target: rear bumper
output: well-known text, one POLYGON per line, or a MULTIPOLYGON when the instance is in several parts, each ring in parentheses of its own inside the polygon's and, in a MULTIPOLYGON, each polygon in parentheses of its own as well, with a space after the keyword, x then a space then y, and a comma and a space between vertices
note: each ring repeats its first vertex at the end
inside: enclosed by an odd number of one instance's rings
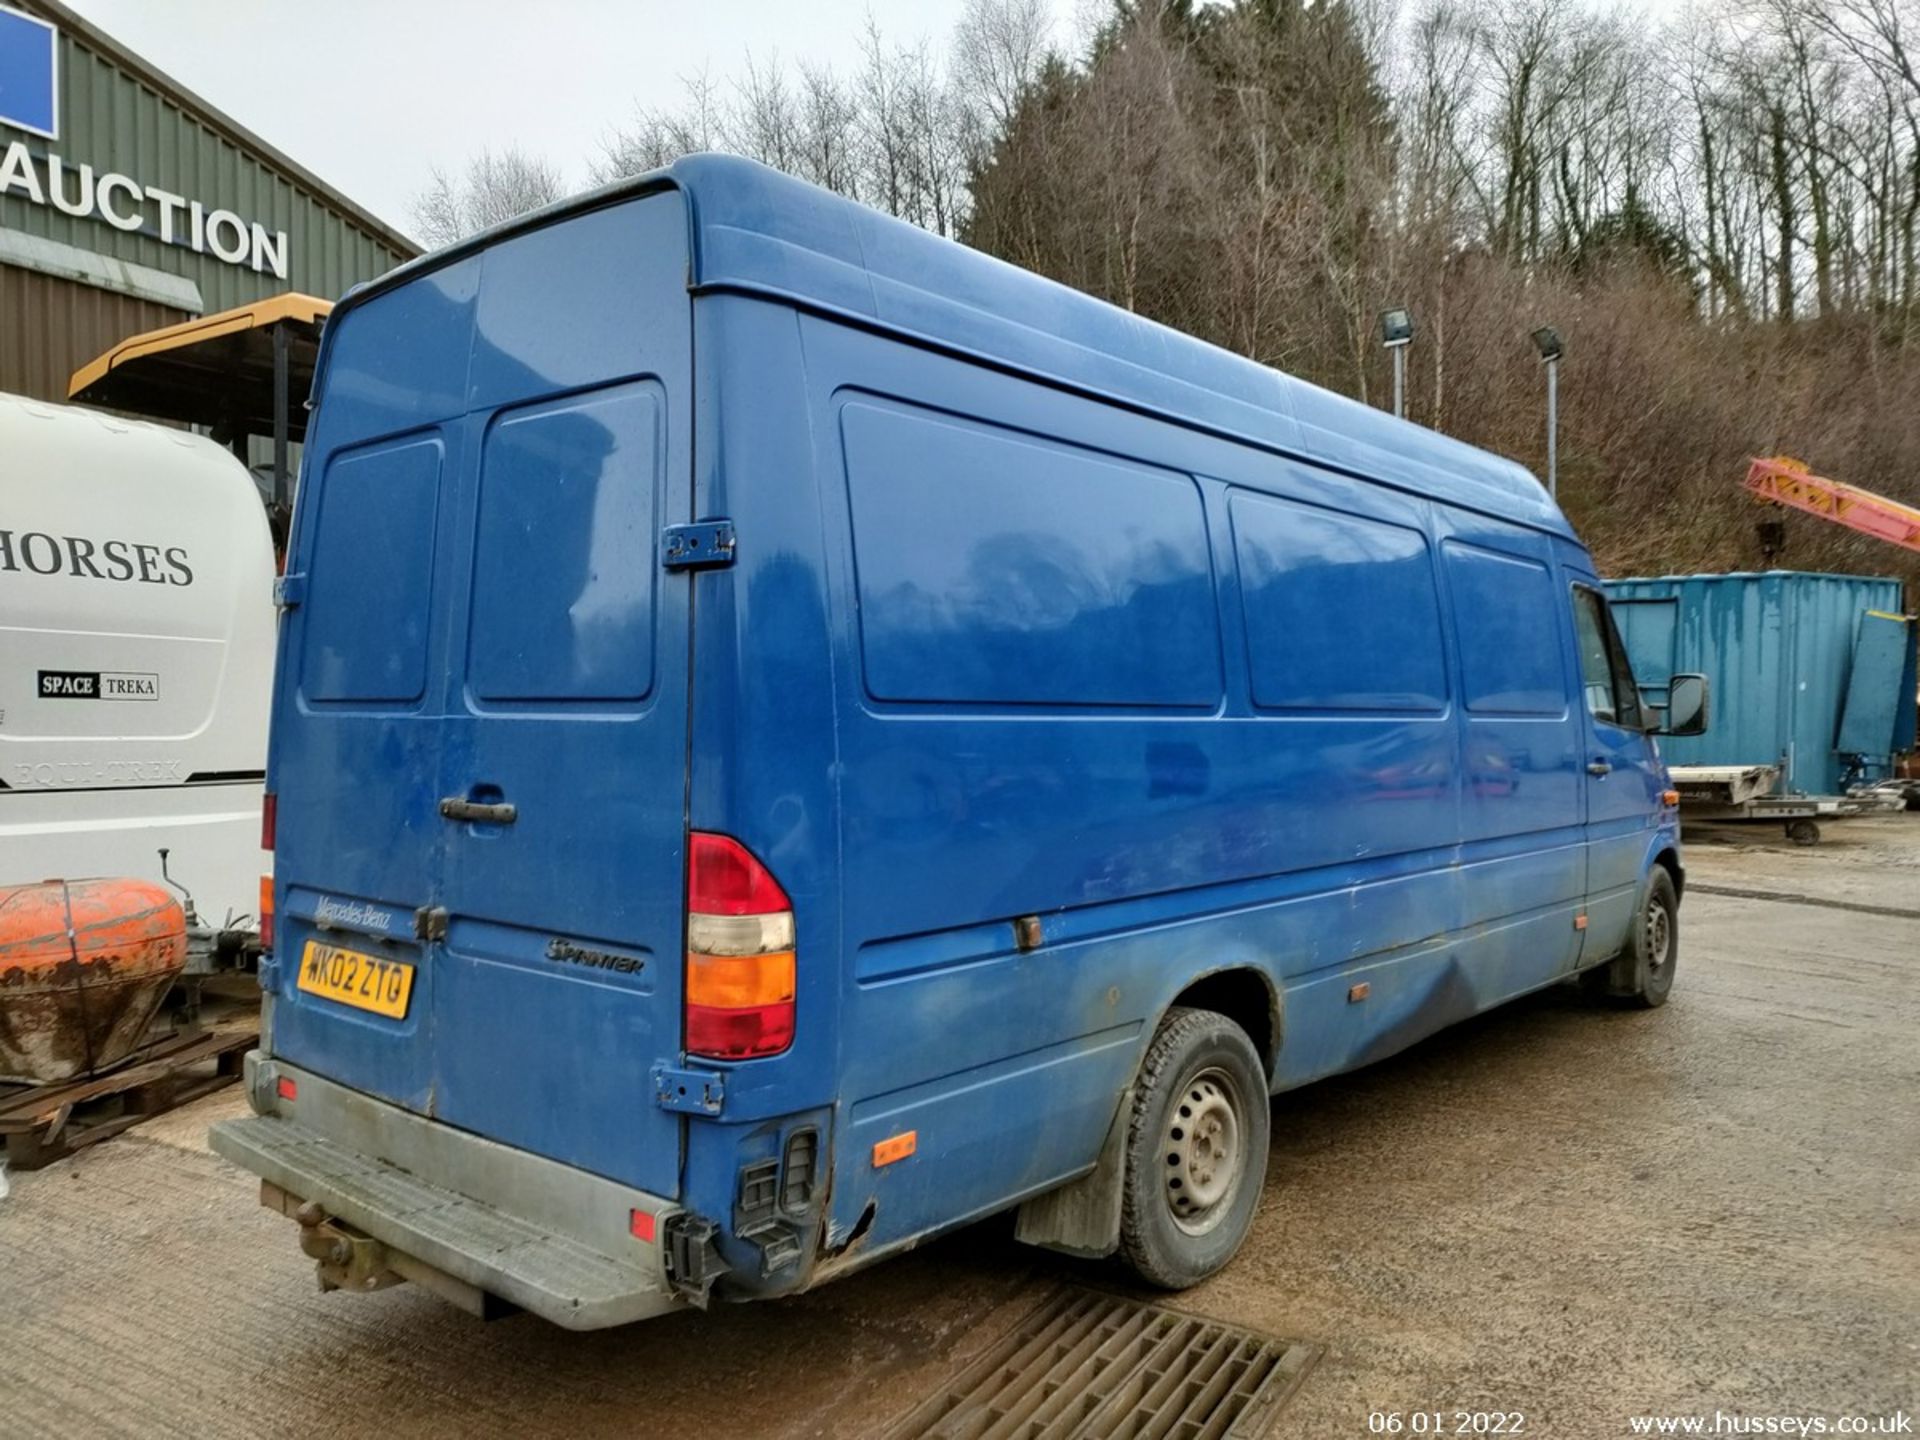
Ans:
POLYGON ((444 1125, 255 1053, 247 1060, 247 1089, 257 1115, 215 1124, 209 1138, 215 1152, 280 1189, 317 1206, 396 1251, 571 1330, 598 1329, 663 1314, 684 1304, 668 1283, 660 1239, 674 1203, 444 1125), (636 1210, 655 1216, 654 1244, 632 1238, 629 1217, 636 1210), (280 1080, 293 1080, 298 1097, 284 1102, 277 1094, 280 1080))

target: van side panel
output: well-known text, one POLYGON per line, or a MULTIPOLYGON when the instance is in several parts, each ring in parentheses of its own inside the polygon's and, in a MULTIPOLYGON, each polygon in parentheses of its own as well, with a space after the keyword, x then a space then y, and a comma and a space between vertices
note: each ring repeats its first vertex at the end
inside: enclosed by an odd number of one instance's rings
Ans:
POLYGON ((1448 654, 1425 503, 807 316, 802 318, 816 470, 825 520, 840 717, 844 907, 843 1126, 837 1138, 833 1225, 845 1229, 871 1205, 876 1246, 991 1209, 1089 1168, 1156 1018, 1188 979, 1222 967, 1252 966, 1287 991, 1279 1086, 1360 1063, 1489 1003, 1454 918, 1464 914, 1454 844, 1461 802, 1449 667, 1405 665, 1394 694, 1365 692, 1366 661, 1422 624, 1448 654), (1377 550, 1425 617, 1315 614, 1299 623, 1337 629, 1349 644, 1349 682, 1325 633, 1257 637, 1269 685, 1257 705, 1249 676, 1247 620, 1340 586, 1339 565, 1377 550), (997 488, 1003 502, 913 525, 888 498, 967 482, 997 488), (1098 641, 1081 662, 1105 665, 1098 704, 1068 704, 1047 661, 1075 630, 1098 641), (875 1169, 873 1144, 913 1129, 926 1161, 875 1169), (1286 692, 1287 645, 1318 667, 1312 693, 1286 692), (1234 507, 1244 516, 1242 547, 1269 567, 1243 601, 1234 507), (1011 922, 1039 915, 1045 943, 1023 953, 1011 922), (1104 638, 1114 610, 1136 612, 1123 648, 1104 638), (1347 1005, 1348 975, 1372 975, 1376 999, 1347 1005), (1257 523, 1276 505, 1301 518, 1293 527, 1257 523), (1114 496, 1079 492, 1075 479, 1098 474, 1114 496))

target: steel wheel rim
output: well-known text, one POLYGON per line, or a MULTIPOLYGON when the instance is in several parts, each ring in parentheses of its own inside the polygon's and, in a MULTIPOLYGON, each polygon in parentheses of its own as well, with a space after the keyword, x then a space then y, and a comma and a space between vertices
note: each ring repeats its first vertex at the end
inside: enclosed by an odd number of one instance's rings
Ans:
POLYGON ((1230 1211, 1245 1167, 1246 1133, 1238 1090, 1232 1078, 1218 1067, 1205 1068, 1188 1079, 1170 1107, 1162 1144, 1163 1191, 1174 1226, 1189 1235, 1203 1235, 1217 1226, 1230 1211))
POLYGON ((1649 971, 1658 974, 1668 962, 1672 938, 1672 922, 1666 907, 1656 902, 1649 904, 1645 927, 1645 937, 1649 971))

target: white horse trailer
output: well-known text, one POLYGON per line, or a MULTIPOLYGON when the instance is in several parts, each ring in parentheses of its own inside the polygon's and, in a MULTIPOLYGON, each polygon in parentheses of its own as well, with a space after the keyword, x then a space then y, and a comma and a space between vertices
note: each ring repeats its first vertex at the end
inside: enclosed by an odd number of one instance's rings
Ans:
POLYGON ((199 922, 192 971, 233 963, 256 945, 260 871, 260 816, 275 625, 272 588, 275 566, 267 521, 250 475, 233 455, 198 435, 93 411, 0 395, 0 886, 51 878, 126 876, 168 882, 190 894, 199 922))

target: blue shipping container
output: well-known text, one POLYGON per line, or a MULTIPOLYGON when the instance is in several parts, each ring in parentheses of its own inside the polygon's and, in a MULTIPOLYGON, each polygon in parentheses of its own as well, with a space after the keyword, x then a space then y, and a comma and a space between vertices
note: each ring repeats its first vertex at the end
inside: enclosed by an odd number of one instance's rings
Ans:
POLYGON ((1712 710, 1707 734, 1662 740, 1663 753, 1673 766, 1782 764, 1784 791, 1838 794, 1850 783, 1886 774, 1893 754, 1913 746, 1915 719, 1915 626, 1905 615, 1901 583, 1897 579, 1782 571, 1618 579, 1605 584, 1637 678, 1651 687, 1676 672, 1703 672, 1711 678, 1712 710))

